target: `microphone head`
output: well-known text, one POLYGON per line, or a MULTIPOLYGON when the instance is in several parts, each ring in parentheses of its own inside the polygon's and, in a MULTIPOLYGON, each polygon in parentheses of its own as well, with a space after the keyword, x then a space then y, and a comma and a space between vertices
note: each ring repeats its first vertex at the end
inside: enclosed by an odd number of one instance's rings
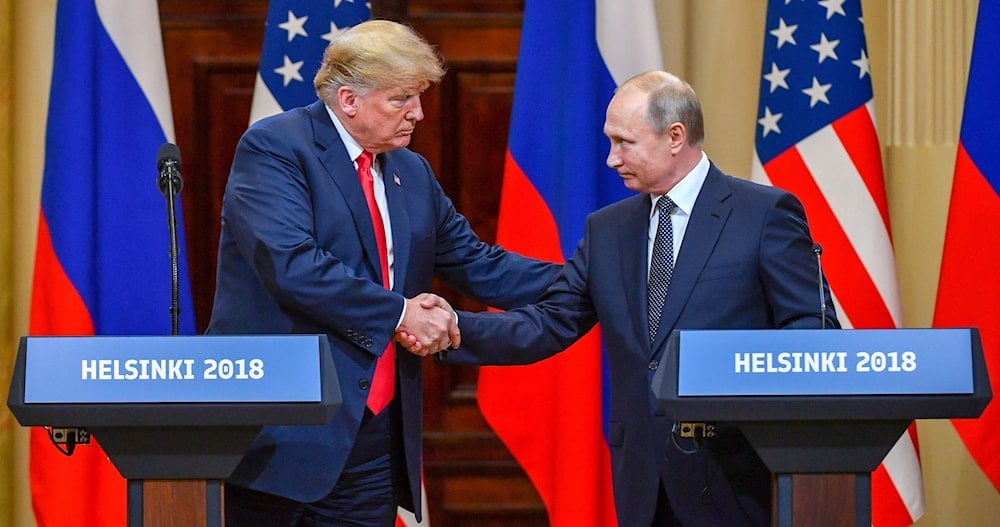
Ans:
POLYGON ((172 161, 176 164, 179 170, 181 162, 179 149, 175 144, 167 142, 161 145, 158 150, 157 155, 157 165, 158 169, 162 169, 164 163, 172 161))
POLYGON ((816 243, 815 242, 812 246, 813 253, 814 252, 819 257, 822 253, 822 248, 820 244, 816 243))

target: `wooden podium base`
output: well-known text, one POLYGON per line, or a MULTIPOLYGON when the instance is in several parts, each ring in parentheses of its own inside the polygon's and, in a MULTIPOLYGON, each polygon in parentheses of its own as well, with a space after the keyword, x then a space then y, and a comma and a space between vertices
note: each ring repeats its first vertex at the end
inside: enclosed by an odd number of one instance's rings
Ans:
POLYGON ((128 527, 220 527, 224 525, 222 493, 222 483, 217 480, 128 480, 128 527))
POLYGON ((821 474, 780 474, 776 476, 774 512, 772 516, 772 527, 810 527, 814 526, 833 527, 847 527, 870 526, 870 487, 867 473, 862 476, 854 473, 823 473, 821 474), (865 493, 859 496, 858 492, 865 493))

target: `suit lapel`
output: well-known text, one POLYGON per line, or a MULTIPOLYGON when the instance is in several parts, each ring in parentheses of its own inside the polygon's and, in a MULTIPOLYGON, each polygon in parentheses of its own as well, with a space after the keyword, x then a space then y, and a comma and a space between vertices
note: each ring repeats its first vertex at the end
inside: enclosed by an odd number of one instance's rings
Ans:
MULTIPOLYGON (((648 267, 647 263, 649 216, 651 200, 647 194, 631 198, 633 204, 623 219, 618 232, 618 253, 622 268, 621 270, 622 286, 625 293, 625 310, 633 309, 633 306, 640 306, 638 313, 647 313, 647 295, 648 267)), ((648 330, 648 316, 630 316, 629 319, 637 342, 649 343, 648 330)))
POLYGON ((383 155, 384 162, 381 168, 384 183, 392 233, 394 263, 393 261, 394 290, 402 294, 404 290, 406 271, 409 261, 411 236, 410 235, 410 221, 403 187, 404 179, 399 174, 393 161, 395 157, 391 152, 383 155))
POLYGON ((675 326, 682 311, 708 259, 716 245, 720 235, 731 212, 731 206, 725 202, 732 193, 722 172, 712 165, 697 199, 682 242, 680 252, 677 258, 663 309, 657 334, 652 347, 653 354, 655 355, 675 326))
POLYGON ((341 139, 322 102, 317 101, 309 106, 308 110, 313 123, 315 142, 318 152, 318 157, 342 195, 351 215, 372 274, 373 280, 381 283, 380 260, 372 222, 365 198, 353 163, 341 139))

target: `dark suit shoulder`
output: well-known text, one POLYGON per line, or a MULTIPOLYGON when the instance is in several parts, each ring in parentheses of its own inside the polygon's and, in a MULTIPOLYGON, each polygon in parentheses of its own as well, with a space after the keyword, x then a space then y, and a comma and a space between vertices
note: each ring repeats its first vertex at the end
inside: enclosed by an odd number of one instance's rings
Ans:
POLYGON ((626 215, 638 213, 649 213, 650 208, 648 195, 644 194, 636 194, 605 206, 589 214, 587 220, 589 222, 594 222, 615 221, 626 215))
POLYGON ((706 181, 706 187, 710 186, 709 179, 716 177, 720 179, 723 186, 727 187, 729 191, 739 196, 744 196, 771 202, 786 198, 790 196, 795 197, 791 193, 786 190, 776 187, 755 182, 751 180, 733 176, 723 172, 713 165, 709 173, 709 177, 706 181))

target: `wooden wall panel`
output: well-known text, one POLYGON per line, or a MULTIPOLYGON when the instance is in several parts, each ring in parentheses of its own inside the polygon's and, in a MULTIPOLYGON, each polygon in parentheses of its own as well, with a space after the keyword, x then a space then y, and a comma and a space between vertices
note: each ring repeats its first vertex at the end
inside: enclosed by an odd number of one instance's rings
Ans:
POLYGON ((181 151, 184 188, 181 194, 196 321, 199 332, 204 330, 209 320, 215 285, 215 268, 221 199, 236 143, 248 123, 251 97, 262 41, 266 2, 167 0, 160 2, 161 20, 175 126, 176 143, 181 151))

